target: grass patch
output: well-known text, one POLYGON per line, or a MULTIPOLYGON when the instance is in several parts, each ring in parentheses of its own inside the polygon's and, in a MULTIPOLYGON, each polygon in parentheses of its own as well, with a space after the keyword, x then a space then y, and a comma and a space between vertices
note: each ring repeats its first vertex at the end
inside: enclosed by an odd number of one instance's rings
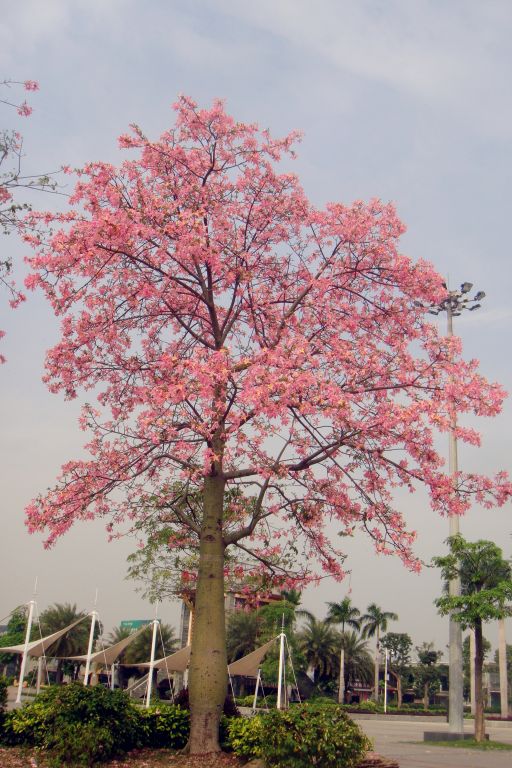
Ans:
POLYGON ((489 741, 478 742, 473 739, 469 740, 432 741, 424 742, 416 742, 422 744, 424 747, 427 743, 428 746, 441 747, 466 748, 482 751, 512 751, 512 744, 494 741, 489 740, 489 741))

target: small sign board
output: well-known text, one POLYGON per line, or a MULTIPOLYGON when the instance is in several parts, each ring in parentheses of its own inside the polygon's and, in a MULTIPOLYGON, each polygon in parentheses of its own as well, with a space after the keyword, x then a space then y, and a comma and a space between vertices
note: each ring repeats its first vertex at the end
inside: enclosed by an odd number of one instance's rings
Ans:
POLYGON ((151 623, 151 619, 135 619, 133 620, 122 620, 120 623, 120 627, 124 629, 130 629, 132 632, 142 627, 151 623))

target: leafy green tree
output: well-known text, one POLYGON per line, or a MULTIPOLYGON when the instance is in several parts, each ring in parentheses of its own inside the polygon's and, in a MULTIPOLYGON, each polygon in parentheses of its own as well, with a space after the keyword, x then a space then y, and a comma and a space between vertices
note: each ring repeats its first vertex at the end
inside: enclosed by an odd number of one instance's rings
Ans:
POLYGON ((315 682, 321 686, 333 678, 337 671, 338 650, 340 643, 340 636, 329 622, 318 620, 312 615, 307 621, 298 636, 298 643, 308 668, 312 670, 315 682))
POLYGON ((402 691, 404 678, 409 674, 411 661, 410 656, 412 645, 412 641, 410 637, 407 633, 390 633, 385 634, 381 642, 381 646, 387 650, 391 668, 395 673, 397 677, 397 690, 398 706, 400 707, 402 703, 402 691))
MULTIPOLYGON (((14 609, 10 616, 6 632, 0 635, 0 648, 8 646, 18 645, 24 642, 25 638, 28 611, 26 606, 22 606, 14 609)), ((18 674, 21 658, 20 654, 0 653, 0 663, 6 665, 14 662, 18 674)), ((33 626, 32 633, 33 637, 35 629, 33 626)))
POLYGON ((380 644, 380 633, 387 631, 388 622, 398 620, 398 616, 395 612, 384 611, 375 603, 371 603, 367 609, 367 613, 361 616, 361 621, 364 637, 376 637, 374 678, 374 699, 378 702, 379 694, 379 666, 380 644))
MULTIPOLYGON (((180 596, 185 588, 194 591, 199 562, 199 538, 193 529, 185 539, 177 532, 176 525, 182 516, 186 516, 199 525, 203 515, 203 496, 200 491, 191 489, 187 484, 176 482, 161 491, 173 497, 173 505, 158 505, 155 497, 154 508, 149 502, 144 516, 134 524, 134 533, 142 544, 127 559, 129 564, 127 577, 139 582, 143 596, 153 602, 162 601, 180 596)), ((253 570, 240 547, 225 554, 225 589, 253 586, 255 593, 266 587, 265 579, 256 579, 255 575, 247 576, 248 569, 253 570)), ((234 517, 234 511, 243 508, 250 514, 254 500, 243 495, 238 488, 226 490, 224 502, 224 519, 228 528, 230 519, 234 517)), ((300 604, 300 591, 289 590, 290 602, 296 598, 300 604)))
POLYGON ((450 614, 452 618, 460 623, 463 629, 473 628, 475 636, 475 741, 482 741, 485 737, 483 686, 482 676, 484 657, 483 624, 512 615, 512 570, 510 564, 503 557, 502 550, 491 541, 481 540, 474 542, 467 542, 461 535, 448 538, 450 553, 443 557, 434 558, 434 562, 441 570, 443 578, 448 581, 459 577, 461 582, 461 596, 444 595, 434 601, 442 615, 450 614))
MULTIPOLYGON (((89 623, 85 621, 86 612, 78 610, 76 604, 66 603, 62 604, 56 603, 43 611, 40 616, 40 625, 43 636, 51 634, 60 630, 82 617, 83 621, 59 639, 50 647, 48 655, 57 658, 56 682, 61 683, 65 672, 69 673, 72 677, 76 676, 79 664, 67 661, 64 657, 86 654, 90 629, 89 623)), ((100 628, 96 627, 96 638, 100 628)))
MULTIPOLYGON (((152 636, 152 623, 127 647, 124 658, 124 663, 128 665, 135 665, 139 663, 149 662, 151 656, 152 636)), ((161 623, 158 629, 155 650, 155 658, 157 659, 169 655, 178 649, 178 641, 176 637, 174 628, 169 625, 161 623)))
MULTIPOLYGON (((464 638, 462 651, 463 657, 464 690, 464 695, 469 698, 470 692, 470 681, 471 677, 470 658, 470 636, 468 635, 464 638)), ((484 662, 491 650, 491 644, 484 636, 483 641, 484 662)), ((496 651, 496 661, 498 652, 496 651)))
POLYGON ((354 688, 357 684, 370 685, 372 680, 374 664, 370 653, 368 649, 368 644, 366 640, 358 635, 355 631, 347 631, 342 635, 341 642, 344 650, 345 672, 345 688, 344 696, 346 699, 346 691, 350 688, 354 688))
POLYGON ((238 610, 230 614, 227 621, 226 636, 227 652, 228 664, 250 653, 256 649, 261 631, 262 627, 261 613, 256 610, 249 611, 243 610, 238 610))
MULTIPOLYGON (((342 628, 342 638, 345 633, 345 625, 357 630, 360 630, 360 611, 356 607, 352 605, 349 597, 345 597, 341 602, 328 602, 328 610, 327 621, 334 624, 340 624, 342 628)), ((344 648, 343 643, 340 643, 340 663, 338 695, 338 699, 339 703, 344 703, 345 691, 345 671, 344 648)))
POLYGON ((418 661, 414 669, 414 680, 416 688, 419 694, 423 696, 424 710, 428 709, 431 695, 438 689, 441 676, 441 672, 438 663, 443 653, 434 649, 433 643, 423 642, 421 646, 416 646, 416 650, 418 661))

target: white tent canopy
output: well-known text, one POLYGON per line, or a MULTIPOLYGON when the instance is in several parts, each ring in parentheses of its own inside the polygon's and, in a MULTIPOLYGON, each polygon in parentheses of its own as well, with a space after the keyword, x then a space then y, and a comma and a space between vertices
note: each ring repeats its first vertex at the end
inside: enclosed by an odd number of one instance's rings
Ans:
POLYGON ((274 638, 247 655, 228 665, 228 671, 231 676, 236 675, 240 675, 250 677, 257 677, 258 670, 264 657, 275 642, 276 638, 274 638))
MULTIPOLYGON (((107 666, 113 664, 126 647, 132 643, 140 634, 148 628, 152 624, 149 624, 142 627, 137 630, 113 645, 93 653, 90 657, 90 663, 102 663, 107 666)), ((75 661, 87 662, 88 655, 86 654, 64 658, 75 661)))
POLYGON ((5 653, 12 653, 23 654, 27 649, 27 655, 33 657, 38 658, 44 656, 48 648, 64 635, 85 619, 88 616, 84 616, 69 625, 58 631, 41 639, 32 641, 25 646, 25 643, 12 646, 4 647, 0 648, 0 652, 5 653))
POLYGON ((148 668, 152 667, 155 669, 181 672, 185 671, 189 663, 191 647, 186 645, 185 647, 170 655, 161 659, 154 661, 152 665, 151 662, 141 663, 133 666, 144 668, 148 668))

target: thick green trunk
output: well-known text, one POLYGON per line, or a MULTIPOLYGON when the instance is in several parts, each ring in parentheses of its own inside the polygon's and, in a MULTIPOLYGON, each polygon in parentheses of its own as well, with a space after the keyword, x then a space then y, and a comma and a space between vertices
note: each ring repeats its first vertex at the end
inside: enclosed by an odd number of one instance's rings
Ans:
POLYGON ((191 712, 191 727, 188 751, 192 754, 205 754, 219 750, 218 730, 227 688, 227 667, 225 633, 224 596, 224 549, 222 533, 223 500, 225 483, 222 477, 205 478, 204 493, 204 509, 200 543, 200 557, 195 604, 194 625, 189 672, 189 692, 191 712))
POLYGON ((479 620, 475 625, 474 629, 475 635, 475 708, 474 735, 476 741, 483 741, 485 738, 484 703, 483 698, 483 641, 482 624, 479 620))

